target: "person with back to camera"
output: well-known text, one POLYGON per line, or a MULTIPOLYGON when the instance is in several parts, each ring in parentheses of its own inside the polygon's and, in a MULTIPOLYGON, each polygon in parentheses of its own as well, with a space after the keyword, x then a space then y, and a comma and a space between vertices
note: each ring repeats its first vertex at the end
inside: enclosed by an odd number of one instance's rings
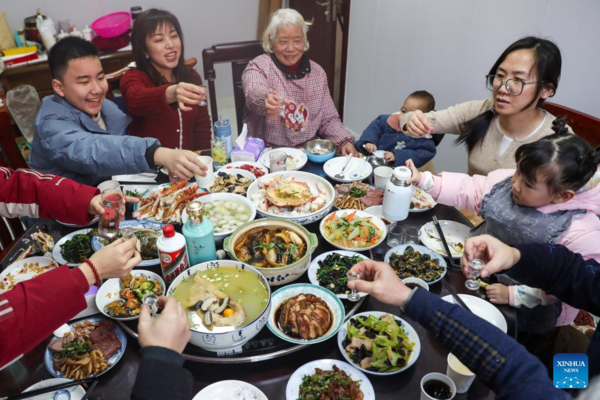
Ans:
POLYGON ((181 178, 190 179, 196 174, 204 176, 206 168, 192 151, 163 148, 158 140, 127 135, 130 118, 120 111, 114 103, 105 99, 108 86, 96 47, 82 38, 70 37, 58 41, 49 52, 48 61, 53 80, 52 85, 55 94, 43 99, 42 106, 35 119, 36 131, 32 145, 30 166, 37 171, 63 176, 85 184, 96 185, 114 175, 153 172, 160 164, 181 178))
POLYGON ((129 131, 131 135, 156 138, 166 147, 190 150, 210 149, 211 133, 211 124, 207 106, 199 106, 200 101, 206 101, 206 89, 199 87, 202 83, 200 76, 193 68, 185 65, 183 33, 178 19, 170 12, 153 8, 142 13, 136 18, 132 33, 132 48, 137 67, 129 70, 120 80, 120 85, 127 111, 133 118, 129 131))
POLYGON ((519 147, 525 144, 534 142, 553 133, 552 126, 556 117, 540 108, 546 99, 555 95, 560 78, 562 62, 560 50, 552 41, 535 37, 525 37, 511 44, 500 56, 486 77, 486 84, 492 95, 492 99, 471 101, 455 105, 447 109, 425 113, 418 111, 405 113, 400 123, 402 131, 411 136, 420 137, 430 134, 442 133, 459 134, 456 142, 466 144, 468 153, 468 174, 488 175, 491 171, 507 168, 514 169, 516 165, 514 154, 519 147))
POLYGON ((435 108, 435 101, 432 95, 425 91, 416 91, 407 97, 399 112, 389 115, 381 115, 371 122, 355 145, 358 151, 371 154, 378 150, 385 150, 384 157, 387 162, 391 163, 391 167, 403 166, 408 159, 412 159, 415 165, 420 168, 433 158, 436 153, 436 146, 433 140, 427 139, 414 138, 404 134, 399 127, 400 120, 405 113, 419 110, 423 112, 429 112, 435 108))

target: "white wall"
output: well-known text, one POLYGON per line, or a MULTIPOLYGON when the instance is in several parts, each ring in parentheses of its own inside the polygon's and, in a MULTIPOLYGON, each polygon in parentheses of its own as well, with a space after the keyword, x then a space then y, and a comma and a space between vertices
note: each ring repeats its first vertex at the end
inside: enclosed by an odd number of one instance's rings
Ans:
MULTIPOLYGON (((202 57, 202 50, 214 44, 255 39, 258 19, 258 0, 172 0, 168 1, 146 0, 21 0, 13 1, 3 0, 0 4, 0 11, 4 11, 11 31, 22 28, 24 18, 34 14, 38 8, 56 23, 60 20, 67 19, 79 30, 99 17, 106 14, 119 11, 129 11, 131 6, 141 6, 143 10, 155 7, 165 9, 177 16, 183 29, 186 58, 194 57, 198 59, 197 70, 203 78, 202 57)), ((222 79, 227 85, 217 85, 217 96, 232 96, 231 68, 224 65, 217 69, 217 79, 222 79)))
MULTIPOLYGON (((536 35, 551 39, 560 47, 563 59, 562 78, 556 95, 551 101, 600 117, 600 67, 600 24, 596 21, 600 14, 600 0, 568 0, 505 0, 501 2, 466 0, 376 0, 352 0, 350 25, 344 122, 352 131, 361 132, 378 115, 397 111, 408 94, 416 90, 428 90, 435 96, 437 109, 442 109, 454 104, 469 100, 486 98, 490 94, 485 87, 484 77, 503 50, 512 42, 526 35, 536 35)), ((437 172, 445 170, 467 172, 466 152, 463 146, 455 147, 452 143, 454 137, 448 135, 440 145, 435 159, 437 172)))

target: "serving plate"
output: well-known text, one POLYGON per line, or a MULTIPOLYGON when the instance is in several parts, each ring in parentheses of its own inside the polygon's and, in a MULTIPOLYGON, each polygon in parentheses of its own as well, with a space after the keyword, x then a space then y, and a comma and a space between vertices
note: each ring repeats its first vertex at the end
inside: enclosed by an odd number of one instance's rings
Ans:
POLYGON ((411 206, 415 205, 413 202, 415 200, 417 195, 423 198, 427 205, 427 207, 419 208, 415 207, 411 207, 408 212, 415 213, 420 213, 428 211, 434 208, 437 204, 437 203, 430 194, 420 189, 415 187, 415 192, 414 190, 413 196, 411 200, 411 206))
POLYGON ((364 396, 363 400, 375 400, 375 391, 370 381, 366 375, 348 363, 339 360, 325 359, 310 362, 297 369, 289 379, 286 388, 286 400, 296 400, 300 398, 299 389, 305 375, 313 375, 316 371, 317 368, 324 370, 332 370, 334 365, 345 372, 353 381, 360 381, 360 388, 364 396))
POLYGON ((284 151, 287 155, 293 159, 296 165, 296 168, 287 169, 287 171, 297 171, 301 169, 307 163, 308 159, 306 154, 302 150, 293 148, 283 147, 281 148, 275 148, 267 151, 263 151, 259 159, 260 163, 266 167, 270 169, 270 163, 269 154, 273 151, 284 151))
MULTIPOLYGON (((39 382, 29 387, 23 391, 23 393, 30 392, 35 390, 42 389, 61 384, 71 382, 71 380, 63 378, 51 378, 39 382)), ((64 391, 68 391, 70 396, 70 400, 80 400, 84 397, 86 393, 85 389, 81 385, 75 386, 63 389, 64 391)), ((55 400, 55 396, 57 392, 50 392, 48 393, 25 399, 27 400, 55 400)), ((60 398, 65 398, 64 396, 60 398)))
POLYGON ((264 393, 254 386, 246 382, 235 380, 227 380, 214 383, 206 387, 197 394, 192 400, 269 400, 264 393))
MULTIPOLYGON (((158 185, 148 188, 142 195, 142 201, 150 196, 152 192, 156 190, 160 190, 170 186, 172 183, 166 183, 158 185)), ((161 224, 167 224, 167 222, 158 221, 153 217, 149 218, 144 218, 140 220, 144 220, 161 224)), ((140 207, 141 202, 137 203, 134 203, 133 208, 134 212, 138 210, 140 207)), ((199 186, 195 193, 199 194, 207 191, 199 186)), ((172 224, 179 224, 177 223, 169 222, 172 224)))
POLYGON ((340 174, 348 159, 347 156, 332 158, 324 164, 323 169, 326 175, 332 180, 343 183, 349 183, 355 181, 361 181, 369 177, 373 171, 372 165, 366 161, 366 158, 359 158, 353 157, 350 161, 344 173, 344 177, 342 180, 335 175, 340 174))
MULTIPOLYGON (((66 242, 70 240, 75 236, 81 234, 85 234, 89 233, 92 229, 83 229, 71 233, 61 238, 55 245, 52 252, 52 257, 61 265, 67 265, 73 267, 79 266, 82 262, 76 263, 68 263, 62 255, 61 251, 62 247, 66 242)), ((94 251, 98 251, 92 247, 94 246, 91 246, 94 251)))
MULTIPOLYGON (((218 192, 214 192, 210 189, 214 184, 219 174, 236 175, 240 175, 251 180, 252 182, 256 181, 256 176, 252 173, 246 170, 234 168, 230 169, 224 169, 226 170, 221 169, 214 174, 214 179, 209 187, 207 187, 207 190, 212 193, 230 193, 225 191, 218 192)), ((246 193, 236 193, 245 197, 246 193)))
POLYGON ((358 210, 347 209, 343 210, 336 211, 330 214, 323 218, 319 226, 320 233, 327 242, 338 249, 350 251, 366 251, 374 248, 378 246, 386 239, 387 233, 387 227, 385 223, 379 218, 375 216, 364 211, 358 210), (381 237, 380 241, 373 245, 365 247, 360 247, 355 248, 345 247, 341 245, 336 244, 327 239, 324 234, 324 225, 327 219, 333 214, 339 213, 340 215, 344 214, 347 215, 352 213, 356 212, 355 216, 359 218, 371 217, 371 221, 383 232, 383 236, 381 237))
MULTIPOLYGON (((348 326, 349 322, 344 323, 337 336, 338 347, 348 363, 354 367, 368 374, 383 376, 395 375, 409 369, 416 361, 419 358, 421 350, 421 343, 417 332, 409 323, 395 315, 391 314, 396 320, 401 322, 401 325, 404 329, 406 334, 415 345, 413 349, 413 352, 406 366, 400 370, 387 373, 372 371, 363 368, 353 363, 349 356, 347 354, 342 344, 347 335, 348 326)), ((386 314, 390 314, 390 313, 375 311, 367 311, 355 315, 354 318, 360 317, 367 318, 370 314, 378 318, 386 314)))
POLYGON ((95 216, 87 225, 78 225, 64 222, 57 220, 55 221, 62 225, 69 227, 87 227, 91 226, 95 224, 99 221, 99 216, 95 216))
MULTIPOLYGON (((454 221, 440 220, 439 223, 450 248, 453 258, 460 258, 464 253, 464 247, 467 238, 471 236, 471 229, 465 225, 454 221), (450 245, 451 243, 460 244, 462 245, 462 250, 458 251, 450 245)), ((436 228, 432 222, 428 222, 421 227, 419 231, 419 239, 424 245, 443 256, 447 255, 441 240, 437 239, 439 235, 436 228)))
MULTIPOLYGON (((312 285, 320 286, 317 276, 318 270, 321 268, 318 261, 323 261, 328 255, 333 254, 338 254, 349 257, 358 256, 364 260, 369 258, 364 255, 359 253, 349 251, 337 250, 324 253, 320 255, 313 259, 309 266, 307 273, 310 281, 312 285)), ((338 298, 348 300, 348 295, 346 294, 335 294, 338 298)), ((361 298, 367 296, 369 293, 360 292, 356 292, 361 298)))
MULTIPOLYGON (((459 294, 461 299, 474 314, 492 324, 505 333, 507 333, 508 326, 506 320, 502 314, 494 305, 483 299, 471 295, 463 294, 459 294)), ((442 297, 441 299, 450 303, 456 304, 456 300, 450 295, 442 297)))
POLYGON ((241 167, 245 165, 249 165, 254 167, 263 171, 265 175, 269 173, 269 169, 262 164, 258 162, 238 161, 234 162, 232 162, 225 165, 218 169, 216 172, 226 172, 231 169, 242 169, 241 167))
POLYGON ((403 254, 406 248, 410 246, 416 251, 420 252, 422 254, 426 254, 430 255, 432 259, 438 260, 440 266, 444 267, 444 271, 438 279, 427 283, 430 285, 432 285, 442 280, 447 273, 448 268, 446 262, 441 255, 425 246, 413 244, 404 244, 392 247, 384 256, 384 262, 389 263, 390 258, 393 253, 398 253, 403 254))
POLYGON ((10 290, 8 284, 10 283, 9 280, 14 279, 14 283, 15 285, 33 278, 59 266, 56 261, 49 257, 30 257, 21 260, 15 261, 0 273, 0 294, 10 290), (33 269, 30 265, 38 263, 41 266, 48 266, 48 268, 37 270, 33 266, 33 269))

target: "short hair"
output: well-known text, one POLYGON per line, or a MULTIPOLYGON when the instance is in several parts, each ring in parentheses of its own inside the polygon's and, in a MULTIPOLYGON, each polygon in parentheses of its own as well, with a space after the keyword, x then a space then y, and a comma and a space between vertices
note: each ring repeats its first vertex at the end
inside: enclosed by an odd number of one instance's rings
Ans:
POLYGON ((305 21, 302 15, 297 10, 286 8, 282 8, 273 13, 263 34, 262 41, 262 45, 265 52, 269 53, 273 53, 272 43, 275 39, 277 31, 280 26, 288 26, 286 27, 300 26, 302 29, 305 42, 305 51, 309 49, 309 43, 307 37, 308 27, 312 25, 312 22, 305 21))
POLYGON ((90 42, 78 37, 68 37, 58 41, 51 49, 49 53, 48 60, 49 67, 53 78, 61 80, 63 78, 68 66, 69 61, 81 58, 90 57, 98 57, 98 51, 95 45, 90 42))
POLYGON ((408 96, 408 98, 412 98, 420 100, 425 102, 426 104, 426 109, 421 111, 425 113, 432 111, 435 109, 435 100, 432 94, 424 90, 419 90, 421 91, 416 91, 412 93, 408 96))

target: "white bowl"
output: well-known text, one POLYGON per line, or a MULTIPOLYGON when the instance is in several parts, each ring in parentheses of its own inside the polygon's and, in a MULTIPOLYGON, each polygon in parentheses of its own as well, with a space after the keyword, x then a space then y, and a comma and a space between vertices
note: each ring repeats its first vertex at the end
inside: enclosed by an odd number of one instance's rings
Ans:
POLYGON ((309 266, 312 254, 318 245, 318 239, 316 235, 310 232, 303 227, 291 221, 274 218, 257 219, 240 227, 224 240, 223 249, 228 253, 231 258, 240 262, 237 258, 234 250, 236 242, 245 232, 258 227, 281 227, 293 231, 301 237, 307 245, 307 249, 305 255, 299 261, 283 267, 268 268, 254 267, 263 274, 268 282, 270 286, 278 286, 293 282, 302 276, 309 266))
POLYGON ((209 399, 214 400, 227 400, 231 399, 248 400, 269 400, 264 393, 254 386, 246 382, 235 380, 224 380, 212 384, 206 387, 196 394, 192 400, 205 400, 209 399))
MULTIPOLYGON (((254 221, 256 217, 256 208, 252 202, 247 197, 229 193, 213 193, 208 195, 200 197, 194 200, 203 203, 208 203, 212 201, 218 200, 233 201, 242 204, 248 208, 250 212, 250 216, 248 222, 254 221)), ((219 233, 214 233, 214 237, 217 244, 222 244, 223 240, 237 229, 237 228, 231 230, 219 233)), ((183 225, 190 219, 185 208, 181 217, 183 225)))
MULTIPOLYGON (((494 305, 483 299, 471 295, 463 294, 458 294, 461 299, 467 306, 473 314, 495 326, 503 332, 507 334, 507 322, 502 314, 494 305)), ((451 294, 441 298, 443 300, 456 305, 456 301, 451 294)))
POLYGON ((319 193, 317 184, 321 183, 325 190, 328 199, 325 205, 318 211, 292 216, 288 215, 281 215, 268 212, 260 209, 260 207, 256 207, 258 214, 263 217, 272 217, 281 218, 292 221, 301 225, 306 225, 321 220, 332 209, 335 196, 335 190, 331 184, 325 179, 312 173, 297 171, 287 171, 269 174, 257 180, 250 185, 247 194, 248 198, 252 201, 252 197, 259 191, 259 182, 263 179, 270 179, 277 175, 281 175, 284 179, 293 176, 297 182, 306 182, 310 188, 313 194, 319 193))
POLYGON ((349 162, 343 174, 344 178, 341 179, 335 176, 340 173, 348 161, 348 157, 346 156, 333 158, 331 159, 324 164, 323 169, 329 178, 335 181, 343 183, 348 183, 356 181, 361 181, 369 177, 373 170, 371 164, 364 159, 353 157, 349 162))
POLYGON ((406 366, 400 370, 387 373, 372 371, 362 368, 358 365, 354 364, 347 354, 345 349, 342 344, 347 335, 347 327, 350 322, 346 322, 339 331, 337 337, 338 346, 342 354, 348 363, 362 371, 369 374, 381 376, 387 376, 400 373, 408 369, 415 363, 419 356, 421 351, 421 343, 417 332, 409 323, 395 315, 390 313, 375 311, 368 311, 353 315, 353 318, 360 317, 367 318, 370 314, 378 318, 386 314, 391 314, 396 320, 400 320, 407 336, 415 345, 413 349, 413 352, 406 366))
POLYGON ((410 277, 402 279, 402 282, 406 285, 410 283, 415 284, 420 288, 425 289, 423 290, 429 291, 429 286, 424 280, 414 277, 410 277))
MULTIPOLYGON (((465 225, 454 221, 440 220, 439 222, 445 237, 448 242, 460 243, 463 247, 462 251, 457 251, 451 247, 450 249, 453 258, 460 258, 464 253, 465 240, 471 236, 471 229, 465 225)), ((419 238, 422 243, 442 256, 447 256, 442 241, 433 238, 427 232, 432 232, 434 237, 439 237, 439 235, 436 228, 432 222, 428 222, 419 229, 419 238)))
POLYGON ((235 330, 223 333, 209 333, 190 328, 191 334, 190 343, 209 351, 217 351, 231 349, 235 347, 242 346, 259 333, 266 323, 271 309, 271 292, 269 284, 266 279, 256 268, 238 261, 232 260, 216 260, 195 265, 184 271, 180 275, 176 277, 167 290, 167 296, 172 297, 177 285, 186 278, 193 275, 197 271, 202 271, 215 269, 219 267, 232 267, 247 271, 257 276, 267 289, 269 297, 269 301, 262 312, 256 319, 245 325, 237 328, 235 330))
MULTIPOLYGON (((358 256, 363 260, 368 259, 368 257, 362 254, 354 252, 349 251, 335 250, 337 251, 332 251, 321 254, 311 261, 308 271, 307 272, 309 280, 313 285, 321 286, 317 278, 317 273, 320 268, 319 261, 323 261, 327 256, 334 253, 349 257, 358 256)), ((348 299, 348 294, 335 294, 341 299, 348 299)), ((360 297, 364 297, 368 295, 368 293, 360 292, 356 292, 360 297)), ((329 288, 326 289, 330 290, 329 288)))
POLYGON ((316 373, 316 368, 323 370, 332 370, 334 365, 344 372, 354 381, 360 381, 360 389, 363 393, 364 397, 363 400, 375 400, 375 391, 367 376, 360 371, 349 364, 340 360, 326 359, 309 362, 302 366, 295 371, 289 379, 286 388, 286 400, 296 400, 300 398, 299 393, 299 389, 305 375, 311 376, 316 373))
POLYGON ((432 285, 442 280, 447 272, 447 264, 443 257, 434 251, 426 247, 421 245, 411 244, 404 244, 392 247, 384 256, 384 262, 389 264, 391 255, 395 253, 403 254, 406 248, 410 246, 416 251, 420 252, 422 254, 427 254, 433 259, 438 260, 440 266, 444 267, 444 271, 438 279, 430 282, 425 282, 429 284, 427 285, 432 285))
POLYGON ((334 336, 343 325, 345 317, 345 309, 340 299, 330 291, 322 287, 316 285, 300 283, 285 286, 279 289, 274 292, 271 299, 272 305, 270 313, 268 318, 267 325, 270 331, 281 339, 294 344, 314 344, 322 342, 334 336), (321 337, 311 340, 299 339, 293 338, 287 335, 280 330, 275 319, 276 314, 279 307, 284 301, 300 294, 312 294, 322 299, 329 307, 333 314, 333 321, 328 331, 321 337))
POLYGON ((284 151, 287 155, 292 157, 296 164, 296 168, 291 169, 287 171, 297 171, 301 169, 306 164, 308 160, 307 156, 303 150, 298 149, 294 148, 283 147, 281 148, 275 148, 267 151, 263 151, 259 159, 260 163, 266 167, 270 169, 270 163, 269 154, 273 151, 284 151))
MULTIPOLYGON (((70 383, 74 380, 62 378, 51 378, 39 382, 29 387, 22 392, 24 393, 57 385, 66 383, 70 383)), ((82 386, 78 385, 63 389, 70 393, 70 400, 79 400, 83 398, 86 394, 86 390, 82 386)), ((33 397, 27 398, 27 400, 54 400, 57 392, 50 392, 45 394, 44 394, 33 397)), ((65 398, 63 395, 61 398, 65 398)))
MULTIPOLYGON (((100 287, 96 295, 96 305, 100 312, 109 318, 120 321, 127 321, 139 319, 139 316, 125 317, 122 318, 118 317, 113 317, 105 312, 105 307, 110 303, 121 298, 119 294, 121 289, 120 278, 113 278, 104 282, 100 287)), ((162 288, 162 294, 163 296, 166 290, 166 285, 161 276, 153 272, 145 270, 132 270, 130 274, 134 277, 143 275, 150 279, 156 279, 160 284, 162 288)))
POLYGON ((325 240, 333 246, 337 248, 342 250, 353 251, 366 251, 376 247, 386 240, 387 233, 387 228, 385 223, 379 218, 371 214, 364 211, 358 210, 346 209, 336 211, 330 214, 326 217, 322 219, 319 229, 322 236, 325 240), (372 222, 381 230, 383 231, 383 235, 380 240, 380 241, 373 245, 365 247, 344 247, 340 245, 334 243, 327 239, 324 234, 324 225, 326 220, 333 214, 347 215, 356 211, 356 216, 360 218, 371 217, 372 222))

